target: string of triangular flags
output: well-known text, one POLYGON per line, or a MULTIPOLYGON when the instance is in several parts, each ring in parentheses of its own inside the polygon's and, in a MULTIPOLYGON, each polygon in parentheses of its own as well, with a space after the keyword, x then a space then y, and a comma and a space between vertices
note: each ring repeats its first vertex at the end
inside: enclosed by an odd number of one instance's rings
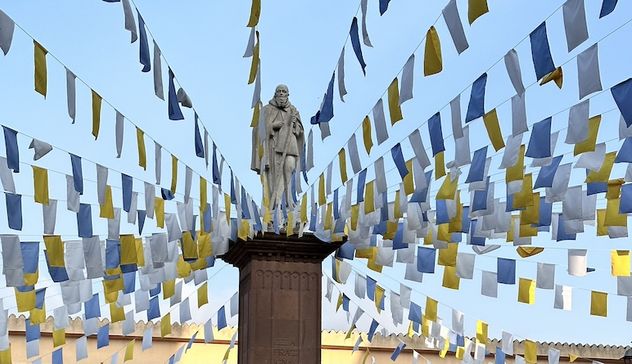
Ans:
MULTIPOLYGON (((178 121, 186 119, 180 107, 191 108, 194 118, 194 139, 195 155, 200 158, 204 158, 207 169, 209 165, 208 154, 209 145, 208 144, 209 134, 190 97, 183 88, 175 75, 171 66, 161 51, 158 44, 133 0, 121 0, 125 21, 125 29, 131 31, 131 44, 139 38, 139 59, 143 67, 142 72, 151 72, 152 66, 147 39, 152 38, 154 50, 153 55, 153 68, 154 90, 155 94, 159 99, 164 100, 162 61, 168 66, 169 83, 168 98, 168 115, 170 120, 178 121), (140 38, 136 35, 136 23, 134 17, 134 11, 137 15, 140 38), (200 129, 204 129, 204 142, 201 136, 200 129), (176 83, 180 86, 177 93, 175 87, 176 83)), ((260 3, 257 7, 258 0, 253 1, 253 14, 250 21, 257 24, 260 10, 260 3)), ((211 139, 213 151, 217 151, 215 142, 211 139)), ((258 76, 258 49, 257 51, 257 72, 258 76)), ((260 94, 260 81, 258 81, 258 88, 260 94)), ((215 172, 215 164, 213 167, 215 172)))
MULTIPOLYGON (((514 111, 514 121, 516 125, 512 134, 516 135, 520 133, 520 128, 525 129, 526 118, 524 93, 525 89, 522 78, 519 60, 515 48, 528 39, 531 44, 532 54, 537 80, 542 79, 542 84, 553 80, 561 86, 562 79, 561 66, 555 68, 551 60, 545 67, 542 60, 551 59, 545 21, 530 34, 498 61, 472 84, 472 91, 466 122, 473 120, 485 115, 485 124, 489 124, 488 131, 497 134, 498 127, 494 121, 497 117, 494 109, 484 114, 485 88, 489 71, 503 59, 510 79, 517 93, 511 100, 514 111)), ((403 119, 401 105, 406 101, 413 98, 413 86, 415 49, 405 65, 397 74, 401 73, 401 89, 399 89, 400 83, 397 76, 381 96, 388 94, 389 113, 392 125, 403 119)), ((569 52, 588 38, 585 11, 583 1, 568 1, 545 19, 549 19, 561 9, 563 14, 569 52)), ((355 140, 355 133, 362 128, 362 138, 368 155, 373 147, 372 127, 375 131, 378 146, 389 138, 384 111, 384 102, 381 97, 372 109, 373 126, 368 113, 347 143, 348 148, 353 148, 352 144, 355 140)), ((598 51, 596 47, 587 50, 577 57, 578 65, 586 73, 580 76, 580 98, 593 92, 600 87, 598 68, 598 51)), ((455 139, 462 138, 464 131, 461 127, 460 94, 449 103, 452 112, 453 132, 455 139)), ((313 147, 308 145, 307 165, 313 165, 313 147)), ((496 149, 501 148, 503 144, 501 135, 499 140, 492 140, 496 149)), ((354 172, 359 164, 359 157, 358 160, 351 159, 354 172)), ((348 152, 353 153, 357 148, 348 152)))
MULTIPOLYGON (((424 293, 420 292, 401 283, 399 293, 380 286, 373 281, 374 285, 364 287, 367 297, 375 303, 377 317, 362 309, 359 304, 346 337, 349 339, 359 319, 366 313, 371 317, 371 325, 365 339, 370 343, 378 327, 382 325, 382 335, 388 334, 385 328, 380 322, 380 314, 385 308, 385 301, 388 296, 394 327, 403 324, 404 313, 403 308, 409 309, 407 337, 413 338, 416 333, 425 338, 424 345, 428 347, 438 349, 440 358, 445 358, 448 352, 454 352, 456 358, 468 362, 472 360, 483 360, 485 356, 489 354, 488 346, 490 342, 488 338, 489 325, 485 321, 477 320, 475 339, 473 340, 464 335, 464 313, 448 305, 441 303, 424 293), (451 327, 444 325, 438 313, 439 304, 451 310, 451 327), (424 309, 410 298, 413 291, 426 297, 426 304, 424 309)), ((529 363, 537 363, 537 346, 536 342, 526 339, 522 342, 523 356, 518 355, 518 348, 514 343, 514 338, 520 336, 502 331, 502 347, 496 347, 492 352, 501 363, 505 361, 506 355, 514 355, 516 360, 525 360, 529 363)), ((326 297, 332 302, 332 294, 334 285, 339 292, 338 300, 336 304, 336 312, 341 307, 346 311, 348 322, 350 312, 349 303, 357 299, 364 299, 364 294, 358 295, 358 286, 356 282, 355 298, 341 287, 346 283, 333 273, 331 278, 327 276, 327 292, 326 297)), ((394 350, 391 359, 396 360, 398 356, 407 345, 403 340, 394 350)), ((558 362, 560 354, 559 350, 551 348, 549 355, 553 362, 558 362)), ((354 348, 354 352, 358 349, 364 338, 359 335, 354 348)), ((353 270, 361 277, 354 266, 353 270)), ((565 291, 563 295, 570 295, 565 291)), ((399 280, 389 277, 395 281, 399 280)))

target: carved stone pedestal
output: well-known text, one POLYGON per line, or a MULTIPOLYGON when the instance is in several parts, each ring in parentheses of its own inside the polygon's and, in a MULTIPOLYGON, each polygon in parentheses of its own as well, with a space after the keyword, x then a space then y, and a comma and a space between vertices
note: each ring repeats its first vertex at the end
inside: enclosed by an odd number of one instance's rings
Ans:
POLYGON ((339 247, 341 243, 328 243, 322 242, 312 235, 305 234, 302 238, 281 236, 270 233, 265 234, 249 241, 232 242, 229 251, 223 256, 224 260, 240 269, 239 308, 238 364, 302 364, 321 364, 321 274, 321 262, 339 247))

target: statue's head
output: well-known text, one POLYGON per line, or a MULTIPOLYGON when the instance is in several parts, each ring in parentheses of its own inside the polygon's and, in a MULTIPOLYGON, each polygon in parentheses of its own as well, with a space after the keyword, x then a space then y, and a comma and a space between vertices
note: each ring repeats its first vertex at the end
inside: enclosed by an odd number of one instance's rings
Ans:
POLYGON ((274 97, 279 106, 286 106, 288 102, 289 92, 289 88, 285 85, 281 84, 276 87, 274 97))

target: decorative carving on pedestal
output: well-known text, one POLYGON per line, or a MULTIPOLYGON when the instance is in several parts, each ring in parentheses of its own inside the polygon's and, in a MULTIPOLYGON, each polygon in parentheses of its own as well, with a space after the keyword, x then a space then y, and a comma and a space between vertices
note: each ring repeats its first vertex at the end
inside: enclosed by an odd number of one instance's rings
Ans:
POLYGON ((300 364, 320 363, 321 333, 321 321, 322 261, 343 243, 325 243, 310 234, 305 234, 302 238, 279 236, 268 232, 250 241, 231 242, 229 251, 222 258, 240 269, 239 306, 239 334, 238 363, 300 364))

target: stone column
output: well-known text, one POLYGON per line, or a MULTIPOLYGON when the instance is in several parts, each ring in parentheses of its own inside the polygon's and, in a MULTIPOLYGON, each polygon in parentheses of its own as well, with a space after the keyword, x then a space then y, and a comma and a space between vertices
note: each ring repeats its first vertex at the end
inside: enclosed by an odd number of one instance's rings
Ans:
POLYGON ((223 256, 224 260, 240 269, 239 301, 238 364, 245 364, 321 364, 321 343, 322 261, 339 247, 341 243, 324 243, 309 233, 300 238, 280 236, 270 233, 265 234, 248 241, 231 242, 229 251, 223 256))

